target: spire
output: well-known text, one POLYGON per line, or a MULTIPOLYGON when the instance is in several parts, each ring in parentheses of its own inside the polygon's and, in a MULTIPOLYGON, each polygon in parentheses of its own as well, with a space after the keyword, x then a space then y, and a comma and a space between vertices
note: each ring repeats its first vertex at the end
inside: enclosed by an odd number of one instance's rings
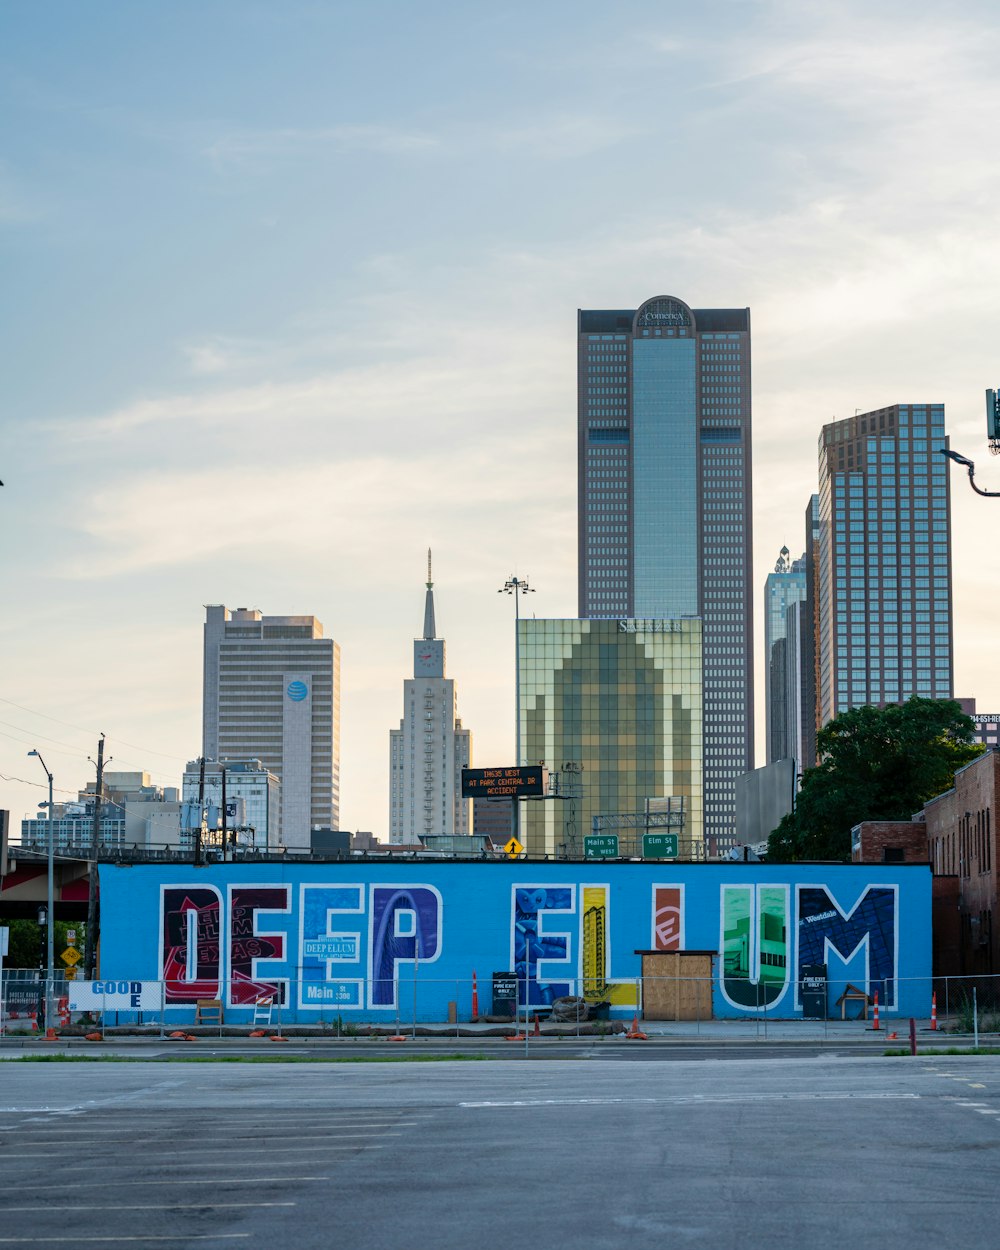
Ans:
POLYGON ((433 592, 431 553, 430 547, 427 554, 427 576, 423 636, 424 640, 432 640, 436 637, 433 592))

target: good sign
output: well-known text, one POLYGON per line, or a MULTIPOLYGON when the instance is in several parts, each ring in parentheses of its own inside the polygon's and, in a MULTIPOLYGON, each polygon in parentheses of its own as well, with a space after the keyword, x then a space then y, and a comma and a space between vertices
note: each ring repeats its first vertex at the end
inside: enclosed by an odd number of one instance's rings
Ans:
POLYGON ((477 798, 504 798, 513 799, 525 796, 544 796, 547 786, 547 770, 542 765, 532 766, 478 769, 462 768, 462 796, 477 798))

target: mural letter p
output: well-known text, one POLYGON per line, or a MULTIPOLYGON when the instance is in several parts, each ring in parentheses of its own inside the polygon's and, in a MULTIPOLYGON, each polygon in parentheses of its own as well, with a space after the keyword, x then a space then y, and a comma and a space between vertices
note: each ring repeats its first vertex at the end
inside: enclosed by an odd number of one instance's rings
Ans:
POLYGON ((371 891, 371 972, 370 1005, 374 1007, 396 1007, 396 983, 399 963, 434 962, 441 952, 441 896, 436 888, 425 886, 372 886, 371 891))

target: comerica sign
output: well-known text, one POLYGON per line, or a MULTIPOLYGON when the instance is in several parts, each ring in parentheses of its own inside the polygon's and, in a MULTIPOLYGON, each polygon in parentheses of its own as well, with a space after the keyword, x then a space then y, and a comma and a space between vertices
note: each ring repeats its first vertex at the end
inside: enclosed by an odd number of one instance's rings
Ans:
POLYGON ((548 785, 548 769, 543 765, 477 769, 479 768, 462 768, 462 796, 476 798, 498 798, 541 797, 546 794, 548 785))

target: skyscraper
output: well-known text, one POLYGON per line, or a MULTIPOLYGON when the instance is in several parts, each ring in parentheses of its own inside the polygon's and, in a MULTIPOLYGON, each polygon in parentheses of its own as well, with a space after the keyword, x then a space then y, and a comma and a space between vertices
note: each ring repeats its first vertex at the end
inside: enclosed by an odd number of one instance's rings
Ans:
POLYGON ((472 763, 471 731, 464 729, 457 713, 457 698, 454 681, 445 676, 445 641, 436 637, 431 555, 428 550, 428 572, 426 585, 423 636, 413 642, 413 678, 404 680, 404 713, 398 729, 390 730, 390 843, 415 843, 420 835, 455 834, 468 835, 471 831, 471 800, 461 797, 461 770, 472 763))
POLYGON ((574 785, 562 788, 561 801, 525 802, 521 830, 530 853, 582 855, 594 816, 635 816, 645 811, 648 803, 670 798, 683 799, 686 819, 681 839, 683 857, 703 855, 701 623, 697 619, 577 620, 522 619, 518 622, 520 667, 519 708, 524 759, 548 762, 563 774, 567 763, 574 765, 574 785))
POLYGON ((768 575, 765 584, 766 731, 766 763, 794 757, 791 747, 792 733, 789 721, 789 687, 792 670, 789 663, 788 608, 806 598, 806 556, 791 562, 788 547, 782 547, 773 572, 768 575))
POLYGON ((578 312, 578 389, 579 611, 581 617, 656 618, 701 617, 704 643, 704 830, 710 852, 734 843, 735 780, 753 765, 753 698, 750 321, 748 308, 695 310, 674 297, 656 297, 634 310, 578 312))
POLYGON ((242 608, 231 611, 223 605, 208 605, 204 630, 203 756, 212 761, 257 759, 281 781, 280 839, 289 849, 309 849, 312 828, 339 828, 340 652, 335 641, 323 637, 323 626, 314 616, 263 616, 259 610, 242 608))
POLYGON ((818 725, 855 706, 901 702, 912 696, 953 698, 949 479, 946 459, 936 453, 947 446, 943 404, 899 404, 824 425, 819 442, 820 522, 816 613, 819 655, 818 725))

